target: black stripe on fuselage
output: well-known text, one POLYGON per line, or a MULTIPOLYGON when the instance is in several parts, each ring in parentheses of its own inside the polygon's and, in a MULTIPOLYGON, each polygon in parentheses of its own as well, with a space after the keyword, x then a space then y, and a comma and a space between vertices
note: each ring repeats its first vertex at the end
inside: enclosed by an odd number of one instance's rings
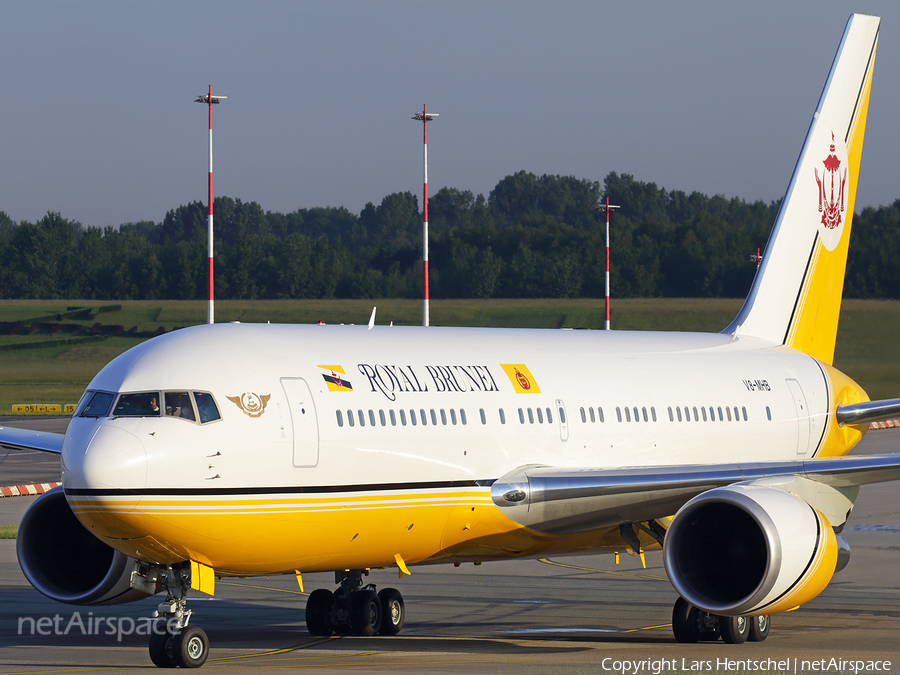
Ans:
POLYGON ((484 487, 490 487, 496 479, 394 483, 344 485, 259 487, 215 488, 145 488, 139 489, 95 488, 72 488, 64 490, 67 496, 107 496, 134 495, 149 496, 154 495, 209 496, 226 495, 230 496, 286 494, 316 494, 391 491, 424 490, 484 487))

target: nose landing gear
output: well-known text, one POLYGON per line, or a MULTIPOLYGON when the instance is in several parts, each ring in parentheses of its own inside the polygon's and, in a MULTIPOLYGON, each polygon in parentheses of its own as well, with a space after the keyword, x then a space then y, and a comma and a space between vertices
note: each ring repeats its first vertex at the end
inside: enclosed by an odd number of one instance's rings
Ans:
POLYGON ((159 574, 160 585, 167 591, 167 598, 152 615, 158 619, 153 628, 149 645, 149 655, 155 666, 162 668, 198 668, 204 664, 209 654, 209 642, 206 633, 198 627, 188 625, 193 611, 186 608, 186 594, 190 584, 190 568, 185 565, 170 565, 159 574))
POLYGON ((395 589, 389 588, 377 593, 374 584, 363 585, 362 578, 369 570, 351 570, 335 572, 335 581, 341 585, 334 593, 326 589, 318 589, 311 593, 306 605, 306 621, 309 632, 316 636, 328 636, 333 633, 369 636, 376 634, 387 635, 397 635, 402 628, 405 616, 405 608, 401 594, 395 589))

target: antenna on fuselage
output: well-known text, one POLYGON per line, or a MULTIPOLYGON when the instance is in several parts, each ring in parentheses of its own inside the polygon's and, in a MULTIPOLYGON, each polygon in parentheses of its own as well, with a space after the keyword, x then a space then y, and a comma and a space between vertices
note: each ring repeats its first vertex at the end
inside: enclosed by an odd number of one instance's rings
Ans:
POLYGON ((374 325, 377 306, 375 308, 374 306, 368 323, 368 327, 367 330, 371 330, 372 329, 374 325))

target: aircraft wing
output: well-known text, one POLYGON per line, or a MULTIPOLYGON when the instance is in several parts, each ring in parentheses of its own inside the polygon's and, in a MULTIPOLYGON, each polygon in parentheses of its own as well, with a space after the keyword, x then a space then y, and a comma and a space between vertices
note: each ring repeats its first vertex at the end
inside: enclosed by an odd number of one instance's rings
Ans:
POLYGON ((61 454, 64 434, 7 427, 0 427, 0 446, 16 449, 32 450, 56 454, 61 454))
MULTIPOLYGON (((532 465, 521 467, 498 479, 491 487, 492 500, 511 519, 532 529, 550 534, 564 534, 629 523, 638 523, 671 516, 690 499, 710 489, 738 483, 764 484, 797 493, 813 503, 818 498, 835 500, 835 494, 853 492, 859 485, 900 479, 900 453, 869 456, 856 456, 769 462, 710 465, 652 466, 607 470, 592 468, 564 468, 532 465)), ((839 497, 842 506, 834 508, 835 518, 846 515, 845 505, 839 497)), ((856 494, 846 495, 850 507, 856 494)))

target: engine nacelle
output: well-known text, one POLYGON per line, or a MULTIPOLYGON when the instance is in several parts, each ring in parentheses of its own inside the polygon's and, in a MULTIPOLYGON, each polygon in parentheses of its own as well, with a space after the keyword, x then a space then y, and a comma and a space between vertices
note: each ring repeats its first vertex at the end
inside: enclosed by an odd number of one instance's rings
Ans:
POLYGON ((775 488, 744 484, 712 489, 687 502, 675 515, 667 531, 664 544, 664 562, 669 579, 680 595, 691 604, 712 614, 734 616, 779 612, 793 608, 815 597, 826 587, 836 570, 839 548, 836 536, 827 518, 799 497, 775 488))
POLYGON ((32 503, 21 520, 17 536, 17 555, 20 566, 28 581, 39 591, 51 599, 70 604, 83 605, 111 605, 139 600, 152 594, 132 587, 132 576, 136 566, 135 560, 112 548, 89 532, 76 518, 66 500, 61 486, 44 494, 32 503))

